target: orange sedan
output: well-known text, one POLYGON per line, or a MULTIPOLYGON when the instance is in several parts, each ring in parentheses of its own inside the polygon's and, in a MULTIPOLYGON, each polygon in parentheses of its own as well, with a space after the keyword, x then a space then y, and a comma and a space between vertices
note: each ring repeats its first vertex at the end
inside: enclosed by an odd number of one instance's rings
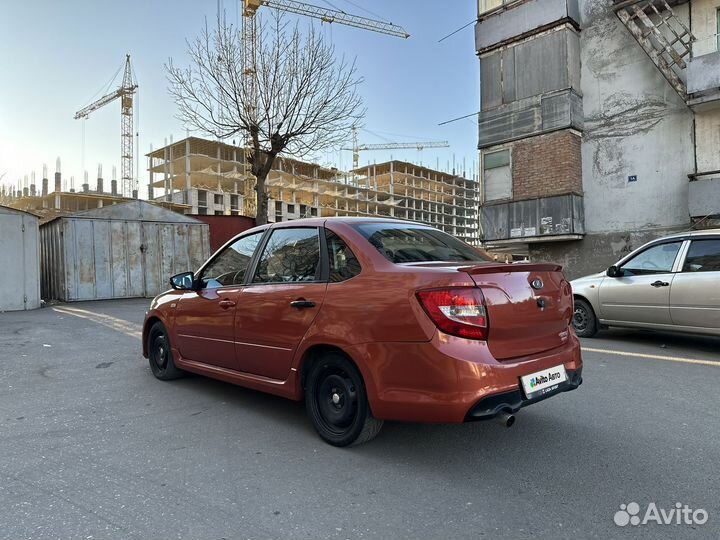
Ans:
POLYGON ((551 264, 497 264, 484 253, 439 230, 416 223, 376 218, 318 218, 267 225, 246 231, 219 250, 198 271, 179 274, 171 279, 172 289, 155 298, 145 318, 143 346, 154 376, 165 381, 192 372, 295 400, 304 400, 314 427, 323 439, 336 446, 359 444, 376 436, 384 420, 455 423, 496 418, 509 427, 520 408, 581 385, 582 364, 579 342, 571 328, 573 305, 571 288, 558 266, 551 264))

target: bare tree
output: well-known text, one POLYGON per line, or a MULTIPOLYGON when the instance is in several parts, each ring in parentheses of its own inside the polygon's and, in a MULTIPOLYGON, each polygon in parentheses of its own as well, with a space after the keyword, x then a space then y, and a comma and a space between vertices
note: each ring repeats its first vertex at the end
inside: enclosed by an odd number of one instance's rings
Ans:
POLYGON ((243 41, 238 29, 220 19, 215 30, 209 32, 207 25, 199 37, 188 43, 189 66, 177 68, 171 60, 167 66, 169 90, 179 109, 178 117, 192 130, 223 139, 236 135, 246 135, 249 142, 251 170, 257 181, 257 223, 267 222, 266 179, 279 153, 301 158, 341 145, 366 112, 357 89, 360 82, 354 63, 336 57, 334 49, 312 25, 304 34, 297 25, 288 26, 279 15, 274 15, 272 25, 258 20, 255 56, 256 68, 248 70, 247 62, 243 62, 243 41))

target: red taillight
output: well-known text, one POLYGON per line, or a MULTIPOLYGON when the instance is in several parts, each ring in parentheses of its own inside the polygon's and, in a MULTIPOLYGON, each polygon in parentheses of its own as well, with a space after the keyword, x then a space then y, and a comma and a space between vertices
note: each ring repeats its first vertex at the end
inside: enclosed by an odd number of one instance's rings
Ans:
POLYGON ((434 323, 442 332, 460 337, 472 339, 487 339, 488 331, 488 322, 484 296, 479 288, 453 288, 449 289, 438 289, 418 291, 417 296, 421 304, 434 323))

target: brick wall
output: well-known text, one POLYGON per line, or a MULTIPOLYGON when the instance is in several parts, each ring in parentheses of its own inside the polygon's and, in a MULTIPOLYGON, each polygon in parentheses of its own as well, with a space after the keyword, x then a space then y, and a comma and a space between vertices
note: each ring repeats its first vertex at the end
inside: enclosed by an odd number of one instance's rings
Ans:
POLYGON ((512 153, 513 200, 530 199, 569 193, 582 193, 581 137, 569 130, 565 130, 530 138, 514 143, 512 153))

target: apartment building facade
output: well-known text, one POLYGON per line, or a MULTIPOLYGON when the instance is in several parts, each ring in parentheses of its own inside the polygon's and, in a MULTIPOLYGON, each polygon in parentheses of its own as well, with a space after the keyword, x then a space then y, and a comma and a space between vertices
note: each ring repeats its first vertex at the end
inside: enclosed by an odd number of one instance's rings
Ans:
POLYGON ((481 208, 481 234, 485 245, 529 254, 531 259, 549 259, 563 263, 572 277, 599 270, 651 238, 692 227, 710 226, 720 214, 720 56, 718 38, 720 0, 480 0, 475 47, 480 60, 481 86, 481 111, 479 117, 479 145, 482 167, 481 208))

